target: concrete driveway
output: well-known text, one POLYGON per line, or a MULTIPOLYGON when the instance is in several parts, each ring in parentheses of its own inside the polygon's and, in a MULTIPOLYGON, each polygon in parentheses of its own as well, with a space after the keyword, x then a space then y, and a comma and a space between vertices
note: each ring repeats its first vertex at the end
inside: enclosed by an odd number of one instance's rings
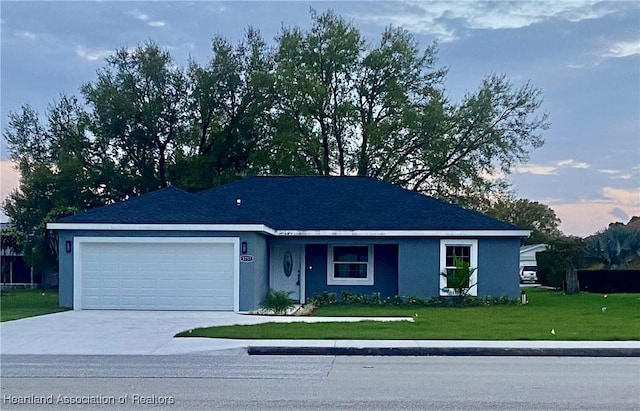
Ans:
MULTIPOLYGON (((283 317, 248 315, 230 312, 188 311, 123 311, 79 310, 58 313, 0 323, 0 354, 39 354, 118 355, 151 355, 174 354, 243 348, 247 346, 247 341, 203 338, 173 338, 176 333, 194 328, 224 325, 303 321, 309 322, 330 321, 358 321, 362 318, 295 317, 291 316, 283 317)), ((386 318, 381 320, 402 320, 399 318, 386 318)))

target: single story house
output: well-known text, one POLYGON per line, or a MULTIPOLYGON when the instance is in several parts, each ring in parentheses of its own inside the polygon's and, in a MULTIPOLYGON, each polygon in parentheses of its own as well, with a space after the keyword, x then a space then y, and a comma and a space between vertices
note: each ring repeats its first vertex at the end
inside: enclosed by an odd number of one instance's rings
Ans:
POLYGON ((380 293, 382 297, 398 295, 425 297, 453 295, 442 272, 454 268, 454 258, 462 258, 474 269, 470 294, 517 297, 519 293, 518 269, 520 238, 529 235, 528 231, 478 213, 370 177, 288 176, 266 176, 249 178, 195 194, 171 187, 57 220, 47 227, 59 232, 59 293, 61 306, 77 309, 182 310, 223 310, 246 311, 258 308, 269 288, 290 291, 293 298, 302 302, 314 294, 325 292, 380 293))
POLYGON ((549 246, 546 244, 534 244, 520 247, 520 261, 519 265, 521 270, 525 266, 537 266, 536 253, 547 250, 549 246))

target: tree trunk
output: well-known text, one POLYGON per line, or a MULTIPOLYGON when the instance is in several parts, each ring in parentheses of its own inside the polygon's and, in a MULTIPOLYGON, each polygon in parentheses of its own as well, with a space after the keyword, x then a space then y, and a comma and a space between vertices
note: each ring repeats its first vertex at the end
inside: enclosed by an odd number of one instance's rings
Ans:
POLYGON ((577 269, 572 265, 566 268, 566 291, 565 289, 566 294, 577 294, 580 290, 579 281, 577 271, 577 269))

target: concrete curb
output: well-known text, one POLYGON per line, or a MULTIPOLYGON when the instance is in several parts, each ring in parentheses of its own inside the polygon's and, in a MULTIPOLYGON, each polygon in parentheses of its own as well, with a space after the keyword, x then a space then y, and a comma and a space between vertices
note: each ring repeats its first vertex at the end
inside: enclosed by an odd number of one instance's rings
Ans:
POLYGON ((348 347, 260 346, 250 346, 246 348, 249 355, 313 355, 336 356, 529 356, 552 357, 640 357, 640 348, 513 348, 491 347, 364 347, 360 348, 348 347))

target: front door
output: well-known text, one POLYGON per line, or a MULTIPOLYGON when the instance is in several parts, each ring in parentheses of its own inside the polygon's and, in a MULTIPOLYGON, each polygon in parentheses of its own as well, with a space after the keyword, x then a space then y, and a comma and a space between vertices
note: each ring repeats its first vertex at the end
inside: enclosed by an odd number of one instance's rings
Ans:
POLYGON ((290 245, 272 245, 270 255, 270 287, 275 290, 282 291, 290 291, 291 298, 297 301, 301 301, 301 287, 304 279, 302 277, 303 273, 304 245, 298 244, 290 245))

